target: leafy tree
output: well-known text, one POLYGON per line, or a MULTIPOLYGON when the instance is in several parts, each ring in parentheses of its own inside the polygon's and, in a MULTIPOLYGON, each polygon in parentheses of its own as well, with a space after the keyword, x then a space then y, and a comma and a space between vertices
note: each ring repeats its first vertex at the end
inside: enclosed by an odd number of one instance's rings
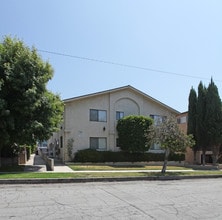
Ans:
POLYGON ((193 133, 196 143, 195 148, 202 150, 203 160, 203 165, 205 165, 205 155, 207 150, 212 150, 213 154, 213 163, 216 163, 220 152, 220 148, 222 140, 222 107, 220 98, 218 92, 218 90, 212 79, 207 89, 202 82, 199 83, 198 90, 198 94, 196 106, 196 114, 195 111, 195 98, 194 91, 191 91, 189 98, 188 125, 188 133, 193 133), (195 117, 196 119, 196 132, 194 131, 195 117))
POLYGON ((221 100, 218 93, 218 90, 212 79, 207 89, 206 100, 206 111, 205 115, 206 121, 205 126, 206 124, 208 141, 209 146, 213 153, 213 164, 215 165, 218 159, 219 154, 220 150, 220 146, 222 142, 222 109, 221 100))
POLYGON ((19 145, 25 144, 30 145, 35 144, 37 140, 43 140, 48 138, 52 132, 56 130, 58 124, 61 122, 63 109, 63 104, 58 95, 55 95, 47 90, 46 86, 48 81, 53 77, 53 70, 51 66, 48 62, 44 62, 38 54, 35 48, 30 49, 29 47, 25 46, 23 42, 17 39, 13 39, 9 37, 5 37, 2 43, 0 43, 0 144, 1 142, 0 151, 3 146, 12 146, 15 142, 19 145))
POLYGON ((197 107, 196 130, 197 128, 196 135, 196 144, 202 149, 203 161, 203 165, 205 165, 205 155, 207 150, 208 142, 207 138, 207 134, 206 119, 207 121, 206 114, 206 98, 207 90, 205 86, 204 86, 202 82, 200 82, 198 88, 198 92, 197 107))
POLYGON ((192 147, 194 145, 194 141, 193 140, 192 135, 187 135, 182 132, 179 128, 175 117, 171 116, 165 120, 165 121, 158 125, 154 125, 150 126, 150 127, 147 134, 147 138, 149 143, 158 143, 162 146, 160 147, 165 150, 165 156, 163 165, 161 173, 165 173, 166 171, 169 154, 172 152, 174 153, 181 152, 185 152, 188 146, 192 147))
MULTIPOLYGON (((188 121, 187 134, 192 134, 194 139, 195 141, 196 139, 197 133, 196 135, 197 129, 197 96, 196 92, 193 87, 192 87, 190 91, 189 97, 188 112, 188 121)), ((196 153, 198 149, 198 145, 196 143, 193 147, 194 157, 194 163, 196 163, 196 153)))
POLYGON ((120 148, 124 151, 132 153, 139 152, 143 152, 148 151, 149 147, 146 143, 146 138, 145 134, 150 125, 154 122, 151 118, 143 116, 130 115, 123 118, 118 121, 117 128, 120 148))
POLYGON ((56 130, 58 126, 59 123, 61 122, 63 109, 63 105, 61 101, 59 96, 54 94, 49 91, 46 91, 39 101, 39 105, 36 109, 36 120, 34 124, 33 134, 38 137, 38 140, 45 140, 46 138, 51 136, 52 132, 56 130))

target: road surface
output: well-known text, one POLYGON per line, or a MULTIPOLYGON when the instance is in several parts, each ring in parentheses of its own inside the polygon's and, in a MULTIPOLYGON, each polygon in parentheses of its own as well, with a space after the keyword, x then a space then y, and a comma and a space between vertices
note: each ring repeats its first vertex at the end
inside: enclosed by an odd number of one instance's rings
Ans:
POLYGON ((202 179, 198 180, 157 181, 114 182, 59 184, 0 185, 0 219, 42 219, 52 219, 97 220, 101 219, 110 220, 121 220, 130 219, 134 220, 141 219, 171 220, 186 219, 207 219, 222 219, 222 179, 202 179))

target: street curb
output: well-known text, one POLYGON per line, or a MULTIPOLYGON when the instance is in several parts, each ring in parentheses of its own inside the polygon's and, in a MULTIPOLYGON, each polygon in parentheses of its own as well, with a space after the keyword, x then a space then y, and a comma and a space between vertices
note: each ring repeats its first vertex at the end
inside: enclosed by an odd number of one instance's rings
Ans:
POLYGON ((42 178, 34 179, 0 179, 0 185, 3 184, 49 184, 68 183, 77 183, 98 182, 112 182, 141 181, 166 181, 173 180, 194 179, 207 179, 218 178, 222 178, 222 175, 199 175, 197 176, 163 176, 143 177, 125 177, 105 178, 58 178, 40 179, 42 178))

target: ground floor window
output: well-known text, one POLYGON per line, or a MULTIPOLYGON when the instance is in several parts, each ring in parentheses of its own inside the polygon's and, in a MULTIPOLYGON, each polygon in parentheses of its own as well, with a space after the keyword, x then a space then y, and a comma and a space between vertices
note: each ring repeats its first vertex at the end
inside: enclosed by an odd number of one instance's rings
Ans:
POLYGON ((107 148, 107 138, 101 137, 90 137, 90 149, 102 150, 106 150, 107 148))

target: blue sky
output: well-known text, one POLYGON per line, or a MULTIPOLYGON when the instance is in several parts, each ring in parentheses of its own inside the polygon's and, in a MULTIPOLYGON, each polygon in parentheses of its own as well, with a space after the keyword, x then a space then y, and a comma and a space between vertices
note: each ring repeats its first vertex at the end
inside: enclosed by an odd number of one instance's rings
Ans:
POLYGON ((54 69, 54 78, 48 83, 48 88, 55 93, 59 93, 63 99, 124 86, 129 84, 177 110, 182 112, 187 110, 189 93, 192 86, 196 89, 201 79, 207 87, 212 76, 217 86, 221 96, 222 92, 222 0, 106 0, 20 0, 2 0, 0 17, 1 23, 0 33, 2 40, 5 35, 10 35, 24 41, 26 45, 36 47, 44 60, 48 60, 54 69), (92 61, 65 56, 61 56, 50 53, 46 53, 40 50, 76 56, 145 68, 143 69, 92 61), (153 71, 148 69, 158 70, 153 71))

